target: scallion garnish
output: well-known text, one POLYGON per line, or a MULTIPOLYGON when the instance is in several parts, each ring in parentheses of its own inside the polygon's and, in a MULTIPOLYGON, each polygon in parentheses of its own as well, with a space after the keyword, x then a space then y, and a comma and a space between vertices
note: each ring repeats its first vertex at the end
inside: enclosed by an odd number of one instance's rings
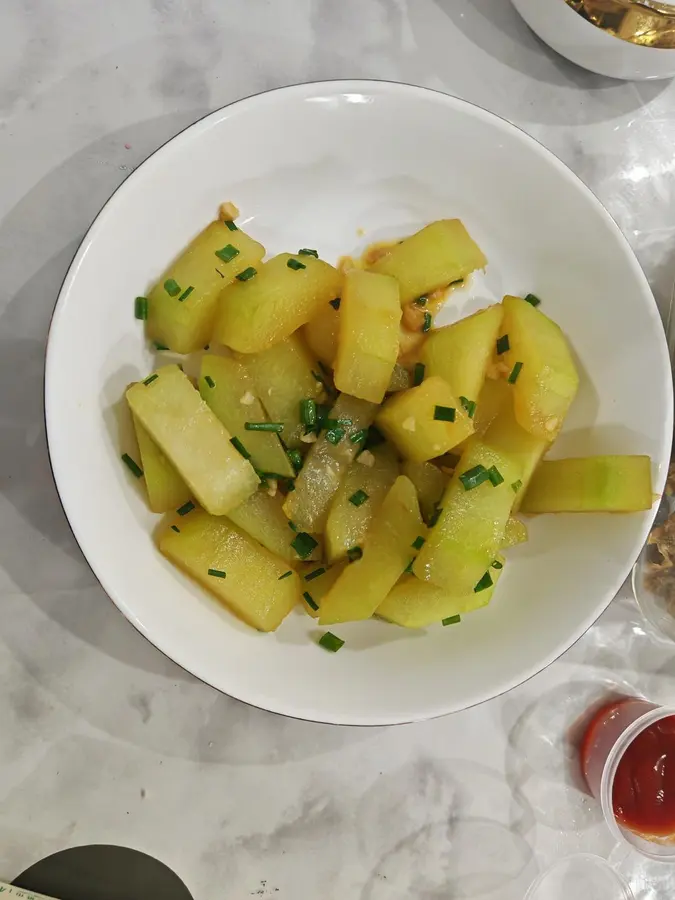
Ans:
POLYGON ((194 286, 189 286, 178 298, 179 302, 182 302, 187 299, 194 290, 194 286))
POLYGON ((228 263, 241 253, 238 249, 231 244, 227 244, 222 248, 215 251, 215 255, 224 262, 228 263))
POLYGON ((492 564, 491 563, 492 568, 497 569, 495 570, 500 570, 504 567, 502 562, 498 560, 494 560, 492 564))
POLYGON ((472 490, 481 484, 489 480, 490 476, 487 470, 482 464, 479 464, 459 476, 459 479, 462 483, 466 491, 472 490))
POLYGON ((211 388, 215 388, 215 383, 213 379, 212 379, 210 375, 206 375, 204 379, 206 384, 211 388))
POLYGON ((240 273, 236 275, 236 279, 241 282, 245 282, 253 278, 257 274, 257 270, 253 267, 248 267, 240 273))
POLYGON ((230 220, 228 220, 224 221, 224 223, 229 230, 232 231, 236 231, 239 229, 238 228, 234 221, 230 220))
POLYGON ((421 536, 418 536, 414 541, 412 544, 412 547, 417 550, 421 549, 425 542, 425 538, 421 536))
POLYGON ((325 437, 331 444, 335 446, 339 444, 345 436, 345 429, 339 426, 332 428, 328 429, 325 433, 325 437))
POLYGON ((155 350, 160 351, 168 351, 169 347, 159 342, 154 342, 154 344, 155 350))
POLYGON ((442 626, 447 626, 457 624, 461 621, 461 615, 455 615, 442 619, 442 626))
POLYGON ((135 318, 141 320, 147 320, 148 316, 148 301, 146 297, 139 296, 135 298, 134 309, 135 318))
POLYGON ((319 640, 318 644, 328 651, 335 653, 341 649, 345 642, 331 632, 325 632, 319 640))
POLYGON ((404 570, 404 574, 408 574, 412 575, 413 573, 413 564, 414 560, 411 559, 408 564, 404 570))
POLYGON ((300 417, 302 422, 306 428, 315 428, 317 421, 317 404, 312 398, 305 398, 300 401, 300 417))
POLYGON ((278 580, 283 580, 293 575, 293 570, 288 570, 280 576, 279 576, 278 580))
POLYGON ((434 420, 453 423, 456 417, 456 412, 455 408, 436 405, 434 412, 434 420))
POLYGON ((324 567, 320 567, 307 574, 305 577, 305 581, 310 581, 325 574, 326 570, 324 567))
POLYGON ((195 509, 195 504, 191 501, 187 501, 186 503, 177 509, 177 515, 184 516, 190 512, 195 509))
POLYGON ((172 525, 171 526, 171 530, 172 530, 177 533, 180 533, 180 529, 174 524, 172 525))
POLYGON ((236 437, 231 437, 230 441, 234 447, 240 454, 245 459, 251 459, 251 454, 247 450, 243 443, 236 437))
POLYGON ((295 523, 291 520, 289 520, 288 524, 290 529, 294 532, 296 532, 297 534, 298 529, 295 523))
POLYGON ((299 472, 303 464, 303 460, 302 456, 298 450, 295 449, 287 451, 287 456, 295 472, 299 472))
POLYGON ((510 346, 509 337, 507 333, 497 339, 496 344, 496 352, 500 355, 510 350, 510 346))
POLYGON ((354 562, 362 558, 363 554, 361 547, 355 546, 347 550, 347 556, 350 562, 354 562))
POLYGON ((336 298, 330 301, 329 300, 330 305, 337 311, 340 307, 341 300, 340 298, 336 298))
POLYGON ((298 250, 298 255, 312 256, 318 259, 319 257, 318 251, 314 249, 306 248, 302 248, 298 250))
POLYGON ((473 418, 475 414, 477 403, 476 405, 476 401, 472 401, 463 396, 459 397, 461 403, 469 418, 473 418))
POLYGON ((306 559, 314 550, 318 546, 318 542, 309 534, 305 532, 299 532, 290 544, 301 559, 306 559))
POLYGON ((421 385, 424 379, 425 373, 425 365, 419 362, 415 364, 413 372, 413 386, 417 386, 421 385))
POLYGON ((356 507, 359 507, 365 503, 369 499, 369 495, 364 490, 360 489, 353 494, 349 497, 349 502, 356 507))
POLYGON ((424 296, 419 296, 414 302, 416 306, 422 307, 426 306, 426 305, 428 301, 428 297, 424 296))
POLYGON ((351 443, 356 444, 360 444, 364 442, 367 438, 368 434, 367 429, 361 429, 351 435, 349 439, 351 443))
POLYGON ((155 373, 154 373, 142 382, 145 386, 149 385, 153 382, 158 379, 159 376, 155 373))
POLYGON ((432 322, 432 317, 429 312, 425 311, 424 316, 424 321, 422 327, 422 332, 424 333, 428 332, 431 328, 432 322))
POLYGON ((224 571, 210 568, 208 571, 208 575, 214 577, 223 579, 226 578, 226 572, 224 571))
POLYGON ((478 593, 492 586, 493 582, 488 570, 479 581, 474 588, 474 592, 478 593))
POLYGON ((287 267, 293 270, 298 270, 305 269, 306 265, 298 260, 294 258, 290 258, 287 262, 287 267))
POLYGON ((308 591, 303 592, 303 597, 308 606, 314 611, 318 611, 319 607, 317 603, 314 600, 312 596, 308 591))
POLYGON ((525 301, 532 305, 534 308, 541 304, 541 300, 537 296, 529 292, 525 297, 525 301))
POLYGON ((327 417, 323 424, 324 428, 329 429, 339 427, 348 427, 353 424, 352 420, 348 418, 333 418, 327 417))
POLYGON ((516 362, 507 380, 509 384, 515 384, 518 378, 523 367, 523 362, 516 362))
POLYGON ((443 511, 441 507, 436 507, 429 521, 430 528, 436 525, 443 511))
POLYGON ((275 433, 279 434, 283 432, 284 427, 283 423, 261 422, 245 422, 245 430, 250 431, 275 433))
POLYGON ((175 280, 171 278, 166 280, 163 286, 168 295, 172 297, 178 296, 181 292, 181 288, 175 280))
POLYGON ((511 487, 515 494, 519 491, 522 486, 522 481, 520 480, 515 481, 517 482, 512 483, 511 487))
POLYGON ((121 457, 122 460, 136 478, 141 478, 144 474, 142 469, 127 453, 123 453, 121 457))
POLYGON ((504 478, 499 471, 496 466, 492 465, 487 471, 489 479, 493 486, 498 486, 504 482, 504 478))

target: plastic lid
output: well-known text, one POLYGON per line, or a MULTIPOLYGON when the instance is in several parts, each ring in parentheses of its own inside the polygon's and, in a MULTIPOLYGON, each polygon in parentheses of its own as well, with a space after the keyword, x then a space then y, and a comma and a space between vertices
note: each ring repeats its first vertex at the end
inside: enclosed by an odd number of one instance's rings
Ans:
POLYGON ((525 900, 570 900, 570 898, 583 898, 583 900, 636 900, 628 885, 604 859, 590 854, 578 854, 559 861, 539 876, 526 895, 525 900))

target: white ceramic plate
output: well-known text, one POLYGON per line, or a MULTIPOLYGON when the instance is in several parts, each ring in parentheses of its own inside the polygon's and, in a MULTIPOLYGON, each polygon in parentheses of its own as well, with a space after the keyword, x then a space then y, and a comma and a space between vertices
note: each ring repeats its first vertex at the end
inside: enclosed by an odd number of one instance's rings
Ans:
POLYGON ((606 452, 651 454, 656 490, 662 490, 672 435, 672 395, 669 362, 660 319, 644 274, 614 222, 586 187, 548 151, 514 127, 480 109, 443 94, 398 84, 358 81, 302 85, 249 98, 214 113, 173 139, 130 176, 101 212, 75 258, 55 310, 47 354, 46 413, 53 470, 68 518, 84 553, 110 597, 144 635, 179 664, 220 690, 262 708, 302 718, 335 723, 388 724, 434 717, 484 701, 521 683, 563 653, 602 612, 623 582, 647 534, 653 513, 626 516, 542 517, 531 522, 529 544, 512 551, 493 604, 455 626, 413 633, 376 621, 334 628, 347 643, 336 656, 316 647, 314 622, 297 610, 274 635, 256 634, 174 569, 156 551, 150 538, 156 523, 119 457, 118 410, 126 384, 150 372, 155 360, 133 315, 133 297, 144 292, 169 262, 215 214, 219 201, 232 199, 242 210, 241 224, 273 253, 302 246, 316 247, 326 260, 361 250, 369 241, 408 234, 436 218, 460 216, 491 261, 487 271, 454 299, 440 321, 451 321, 511 292, 537 292, 546 311, 568 332, 579 359, 583 384, 555 454, 606 452))

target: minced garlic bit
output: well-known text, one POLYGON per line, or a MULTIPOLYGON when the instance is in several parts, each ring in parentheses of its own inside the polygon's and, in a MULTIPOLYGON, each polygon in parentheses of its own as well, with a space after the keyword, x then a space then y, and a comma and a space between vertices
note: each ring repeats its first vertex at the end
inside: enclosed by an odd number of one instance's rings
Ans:
POLYGON ((240 212, 236 205, 228 201, 221 204, 219 208, 219 216, 222 221, 234 221, 240 214, 240 212))
POLYGON ((303 442, 309 444, 316 442, 318 436, 314 433, 310 433, 301 436, 300 439, 303 442))
POLYGON ((253 394, 248 390, 240 399, 240 404, 247 406, 251 405, 255 402, 255 398, 253 394))
POLYGON ((559 421, 558 417, 553 416, 546 420, 545 427, 546 431, 550 433, 554 432, 559 426, 559 421))
POLYGON ((375 463, 375 458, 372 452, 368 450, 363 450, 356 459, 356 462, 362 465, 369 467, 373 467, 375 463))
POLYGON ((405 420, 402 424, 402 429, 411 432, 415 432, 416 428, 416 422, 415 418, 411 416, 405 420))
POLYGON ((277 479, 271 478, 267 478, 268 485, 267 492, 270 497, 275 497, 277 493, 278 485, 277 479))

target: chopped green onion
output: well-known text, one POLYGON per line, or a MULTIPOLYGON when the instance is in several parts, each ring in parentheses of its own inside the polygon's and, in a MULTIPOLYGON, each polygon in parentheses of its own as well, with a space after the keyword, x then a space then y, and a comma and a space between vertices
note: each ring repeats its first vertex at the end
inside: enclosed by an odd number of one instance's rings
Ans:
POLYGON ((303 424, 308 428, 314 428, 317 423, 317 404, 313 399, 305 398, 300 401, 300 417, 303 424))
POLYGON ((287 267, 293 270, 298 270, 305 269, 306 265, 298 260, 294 258, 290 258, 287 262, 287 267))
POLYGON ((222 579, 226 578, 226 572, 224 571, 210 568, 208 571, 208 575, 218 578, 222 578, 222 579))
POLYGON ((411 559, 406 567, 404 571, 404 574, 408 574, 412 575, 413 573, 413 564, 414 560, 412 559, 411 559))
POLYGON ((195 505, 192 501, 188 501, 180 507, 176 511, 178 515, 183 516, 195 509, 195 505))
POLYGON ((525 301, 532 305, 534 308, 541 304, 541 300, 537 296, 529 292, 525 297, 525 301))
POLYGON ((153 382, 158 379, 159 376, 155 373, 154 373, 142 382, 145 386, 149 385, 153 382))
POLYGON ((330 301, 329 300, 330 305, 337 311, 340 307, 341 300, 340 298, 336 298, 330 301))
POLYGON ((335 653, 341 649, 345 642, 331 632, 325 632, 319 640, 318 642, 320 646, 329 651, 335 653))
POLYGON ((146 297, 139 296, 135 298, 134 309, 135 318, 141 320, 147 320, 148 316, 148 301, 146 297))
POLYGON ((442 619, 442 626, 447 626, 457 624, 461 621, 461 615, 455 615, 442 619))
POLYGON ((228 263, 241 253, 238 249, 231 244, 227 244, 222 248, 215 251, 215 255, 224 262, 228 263))
POLYGON ((225 220, 224 223, 229 230, 232 231, 236 231, 239 229, 238 228, 234 221, 230 220, 225 220))
POLYGON ((459 476, 459 479, 463 484, 465 491, 471 490, 490 479, 489 473, 481 463, 459 476))
POLYGON ((305 532, 299 532, 291 543, 291 545, 301 559, 305 559, 310 556, 314 549, 318 546, 318 542, 309 534, 305 532))
POLYGON ((436 525, 443 511, 441 507, 436 507, 430 519, 429 524, 431 528, 436 525))
POLYGON ((422 307, 426 306, 426 305, 428 301, 428 297, 424 296, 419 296, 414 302, 416 306, 422 307))
POLYGON ((491 563, 492 568, 497 569, 495 570, 500 570, 504 567, 502 562, 498 560, 494 560, 492 564, 491 563))
POLYGON ((170 526, 172 530, 177 533, 180 533, 180 529, 174 524, 170 526))
POLYGON ((302 248, 298 250, 298 255, 312 256, 318 259, 319 257, 318 251, 312 249, 306 248, 302 248))
POLYGON ((339 444, 345 436, 345 432, 344 428, 338 426, 330 429, 325 432, 326 439, 333 445, 335 446, 339 444))
POLYGON ((369 499, 369 495, 364 490, 360 489, 353 494, 349 497, 349 502, 356 507, 359 507, 369 499))
POLYGON ((347 550, 347 556, 350 562, 356 561, 362 558, 363 554, 361 547, 355 546, 347 550))
POLYGON ((211 388, 215 388, 215 383, 211 377, 210 375, 206 375, 204 381, 205 379, 206 384, 211 388))
POLYGON ((136 478, 141 478, 144 474, 142 469, 128 454, 124 453, 121 457, 122 460, 127 466, 136 478))
POLYGON ((288 570, 280 576, 279 576, 278 580, 283 580, 293 575, 293 570, 288 570))
POLYGON ((250 431, 275 433, 279 434, 282 433, 284 427, 283 423, 261 422, 245 422, 245 430, 250 431))
POLYGON ((456 417, 456 412, 455 408, 436 405, 434 412, 434 420, 453 423, 456 417))
POLYGON ((163 286, 168 295, 172 297, 178 296, 181 292, 181 288, 175 280, 171 278, 166 280, 163 286))
POLYGON ((429 312, 425 311, 424 316, 424 320, 422 328, 422 332, 426 333, 431 329, 432 321, 432 317, 429 312))
POLYGON ((317 611, 319 608, 318 604, 314 600, 312 596, 309 592, 306 591, 302 593, 304 599, 308 605, 312 610, 317 611))
POLYGON ((509 337, 507 333, 496 340, 496 352, 500 355, 510 350, 510 346, 509 337))
POLYGON ((251 459, 251 454, 247 450, 243 443, 236 437, 231 437, 230 441, 234 447, 240 454, 245 459, 251 459))
POLYGON ((181 295, 178 299, 180 303, 181 302, 182 302, 189 297, 192 292, 194 291, 194 287, 193 286, 189 286, 181 295))
POLYGON ((305 577, 305 581, 310 581, 326 573, 326 569, 323 567, 319 567, 321 568, 316 569, 309 573, 305 577))
POLYGON ((479 581, 474 588, 474 592, 478 593, 492 586, 493 582, 488 570, 479 581))
POLYGON ((257 274, 257 270, 253 267, 249 266, 240 273, 236 275, 236 279, 241 282, 245 282, 251 279, 257 274))
POLYGON ((412 544, 412 547, 417 550, 421 549, 425 542, 425 538, 421 536, 418 536, 412 544))
POLYGON ((154 346, 157 351, 168 351, 169 347, 165 345, 158 342, 154 342, 154 346))
POLYGON ((290 529, 292 530, 292 531, 297 533, 298 530, 296 524, 291 520, 289 520, 288 524, 290 529))
POLYGON ((368 434, 367 429, 361 429, 351 435, 349 439, 351 443, 356 444, 364 443, 367 438, 368 434))
POLYGON ((522 486, 522 481, 520 480, 515 481, 517 482, 512 483, 511 487, 515 494, 519 491, 522 486))
POLYGON ((463 396, 459 397, 461 403, 469 418, 473 418, 475 414, 477 403, 476 405, 476 401, 472 401, 463 396))
POLYGON ((287 451, 287 456, 295 472, 299 472, 303 464, 303 460, 302 456, 299 451, 294 449, 287 451))
POLYGON ((507 380, 509 384, 515 384, 518 378, 523 367, 523 362, 516 362, 507 380))
POLYGON ((425 365, 419 362, 415 364, 413 372, 413 386, 417 386, 421 385, 424 379, 425 375, 425 365))
POLYGON ((348 427, 353 424, 352 420, 348 418, 333 418, 327 417, 323 423, 323 427, 327 429, 332 429, 340 427, 348 427))
POLYGON ((498 486, 504 482, 504 478, 499 471, 494 465, 488 469, 487 472, 489 479, 493 486, 498 486))

